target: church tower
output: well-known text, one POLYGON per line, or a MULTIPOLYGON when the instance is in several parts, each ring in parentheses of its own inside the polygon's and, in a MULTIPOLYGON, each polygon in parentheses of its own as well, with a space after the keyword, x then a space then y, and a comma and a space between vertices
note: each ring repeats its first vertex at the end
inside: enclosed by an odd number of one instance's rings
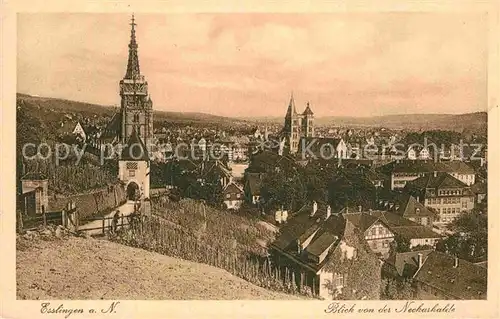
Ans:
POLYGON ((300 118, 297 113, 296 110, 294 98, 292 92, 289 104, 285 118, 284 128, 283 131, 285 139, 285 146, 290 153, 294 153, 298 150, 300 135, 300 118))
POLYGON ((313 137, 315 136, 314 125, 314 115, 308 102, 305 110, 302 114, 297 113, 294 98, 292 92, 285 119, 285 121, 283 129, 281 133, 281 142, 284 142, 283 148, 287 150, 288 153, 292 154, 297 153, 300 148, 301 139, 313 137))
POLYGON ((314 137, 314 114, 311 109, 310 107, 310 103, 308 102, 305 110, 302 115, 302 131, 304 136, 307 137, 314 137))
POLYGON ((125 76, 120 82, 120 87, 121 107, 120 111, 121 115, 121 121, 120 140, 122 144, 127 142, 135 129, 138 135, 148 147, 153 143, 153 114, 152 101, 148 93, 148 84, 144 77, 140 72, 138 53, 138 45, 136 41, 135 29, 136 25, 134 17, 132 14, 131 24, 131 36, 129 46, 128 62, 125 76))

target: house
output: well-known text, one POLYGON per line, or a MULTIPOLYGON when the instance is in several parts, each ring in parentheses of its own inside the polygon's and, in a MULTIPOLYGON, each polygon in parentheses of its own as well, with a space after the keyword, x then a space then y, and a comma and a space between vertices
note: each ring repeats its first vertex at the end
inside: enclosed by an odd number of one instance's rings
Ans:
POLYGON ((372 215, 379 218, 394 234, 409 242, 411 248, 419 246, 429 246, 434 247, 438 241, 442 239, 442 235, 434 231, 428 226, 421 225, 394 212, 386 211, 373 211, 372 215))
POLYGON ((225 203, 227 209, 231 209, 238 210, 243 202, 244 198, 244 191, 238 185, 234 183, 229 183, 223 190, 223 197, 224 205, 225 203))
POLYGON ((475 176, 476 174, 474 168, 470 166, 466 163, 462 161, 454 160, 452 161, 446 162, 446 166, 450 167, 450 174, 451 175, 464 183, 469 186, 470 186, 475 183, 475 176))
POLYGON ((406 194, 400 194, 394 198, 386 200, 382 199, 379 199, 378 206, 379 209, 393 212, 405 218, 415 222, 424 226, 432 227, 433 223, 438 217, 436 212, 432 209, 427 207, 421 203, 416 200, 413 196, 406 194))
POLYGON ((474 194, 466 184, 447 173, 436 173, 427 175, 414 180, 406 186, 407 192, 411 194, 420 202, 425 205, 434 209, 438 213, 438 218, 434 223, 442 225, 449 223, 457 217, 464 211, 471 211, 474 207, 474 194))
POLYGON ((28 215, 41 214, 48 211, 48 178, 44 174, 36 172, 30 172, 21 177, 21 193, 19 199, 22 202, 20 203, 24 209, 24 213, 28 215))
POLYGON ((426 257, 422 256, 418 269, 413 277, 416 288, 416 299, 427 300, 464 300, 487 299, 487 268, 437 251, 432 251, 426 257))
POLYGON ((403 189, 407 183, 425 175, 433 174, 435 172, 451 172, 451 168, 444 163, 429 161, 422 161, 396 160, 380 167, 378 170, 389 177, 389 185, 391 190, 399 189, 403 189))
MULTIPOLYGON (((363 274, 369 276, 368 272, 373 271, 373 275, 380 276, 380 264, 377 259, 370 251, 363 239, 358 237, 353 227, 349 226, 347 221, 341 214, 332 214, 329 206, 313 203, 295 214, 280 228, 280 234, 270 247, 274 264, 280 267, 285 267, 295 280, 298 287, 309 287, 314 294, 326 299, 336 298, 340 294, 348 293, 347 289, 353 289, 348 274, 350 269, 342 268, 336 269, 335 264, 339 262, 348 262, 356 263, 361 253, 366 253, 373 267, 363 274), (359 239, 359 242, 349 240, 354 237, 359 239)), ((379 294, 379 288, 375 293, 379 294)))
POLYGON ((232 182, 232 173, 230 168, 226 164, 219 160, 213 161, 201 161, 200 168, 200 173, 198 181, 202 183, 210 183, 215 181, 219 182, 222 188, 224 188, 232 182))
POLYGON ((394 241, 397 235, 409 242, 411 248, 418 246, 434 246, 443 236, 433 231, 428 227, 416 223, 393 212, 372 210, 373 211, 364 211, 351 208, 344 208, 340 213, 348 220, 363 234, 366 241, 374 253, 375 253, 383 259, 389 258, 390 243, 394 241))
POLYGON ((263 175, 262 173, 245 173, 245 177, 246 181, 244 186, 244 190, 245 196, 248 202, 256 206, 261 200, 261 187, 262 183, 263 175))
POLYGON ((382 275, 384 278, 407 279, 412 278, 419 269, 419 265, 423 264, 422 258, 426 258, 434 250, 417 250, 419 251, 399 252, 395 252, 388 257, 384 262, 382 269, 382 275))
POLYGON ((87 136, 84 129, 83 128, 80 122, 77 122, 77 123, 74 128, 72 132, 74 135, 79 136, 81 137, 84 142, 87 138, 87 136))
POLYGON ((348 149, 345 141, 341 138, 301 137, 299 141, 298 150, 300 156, 304 158, 321 159, 349 159, 348 149))
POLYGON ((363 235, 366 241, 373 252, 383 258, 387 258, 389 254, 390 244, 394 239, 394 234, 386 224, 378 218, 372 215, 371 212, 363 212, 350 210, 349 209, 345 209, 340 212, 346 220, 353 224, 363 235))
POLYGON ((471 190, 475 195, 475 203, 479 204, 480 203, 486 198, 487 194, 487 184, 483 182, 478 182, 471 186, 471 190))

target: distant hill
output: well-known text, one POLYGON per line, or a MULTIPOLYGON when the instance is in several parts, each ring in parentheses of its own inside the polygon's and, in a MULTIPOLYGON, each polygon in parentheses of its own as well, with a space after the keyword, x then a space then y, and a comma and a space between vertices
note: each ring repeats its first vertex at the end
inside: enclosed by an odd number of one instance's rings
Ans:
MULTIPOLYGON (((21 99, 25 102, 53 112, 77 113, 81 113, 85 115, 98 116, 110 116, 118 110, 116 107, 82 102, 56 98, 42 97, 18 93, 17 98, 18 104, 21 99)), ((231 124, 245 123, 245 120, 214 115, 205 113, 193 112, 180 112, 154 111, 154 118, 155 122, 165 121, 180 122, 199 122, 222 123, 233 123, 231 124)))
MULTIPOLYGON (((487 120, 487 112, 477 112, 457 115, 451 114, 418 114, 390 115, 371 117, 337 117, 333 116, 325 117, 317 117, 315 120, 316 125, 327 125, 351 127, 383 127, 391 129, 428 130, 433 130, 438 129, 456 131, 468 130, 473 131, 482 131, 486 132, 487 120)), ((245 118, 248 120, 256 121, 262 123, 282 123, 285 118, 275 117, 265 117, 261 118, 245 118)))
MULTIPOLYGON (((383 127, 391 129, 426 130, 432 130, 436 129, 458 131, 466 130, 476 132, 486 133, 487 121, 487 112, 477 112, 457 115, 451 114, 420 114, 390 115, 371 117, 339 117, 333 116, 316 118, 316 125, 328 125, 350 127, 383 127)), ((93 104, 62 99, 33 96, 17 93, 18 107, 21 100, 27 105, 34 106, 44 114, 42 121, 46 121, 47 117, 53 119, 58 118, 57 114, 65 114, 75 118, 101 118, 105 120, 117 111, 116 107, 93 104), (47 113, 57 113, 51 115, 47 113)), ((204 113, 188 112, 155 111, 154 116, 155 123, 166 121, 174 123, 202 123, 222 125, 248 125, 254 123, 282 124, 285 117, 256 117, 232 118, 204 113)))

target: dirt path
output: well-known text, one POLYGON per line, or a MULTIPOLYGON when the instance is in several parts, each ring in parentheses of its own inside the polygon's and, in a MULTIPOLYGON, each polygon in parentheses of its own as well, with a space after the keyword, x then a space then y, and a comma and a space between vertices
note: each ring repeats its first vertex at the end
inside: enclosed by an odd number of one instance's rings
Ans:
MULTIPOLYGON (((87 223, 83 225, 80 225, 79 230, 84 231, 87 229, 97 228, 99 229, 88 230, 85 232, 91 235, 98 235, 102 234, 102 223, 103 225, 102 219, 98 219, 91 222, 87 223)), ((115 209, 110 213, 103 217, 112 217, 118 209, 122 216, 126 216, 130 215, 133 211, 134 207, 134 201, 129 201, 121 206, 115 209)), ((111 220, 105 220, 105 227, 109 227, 111 220)))

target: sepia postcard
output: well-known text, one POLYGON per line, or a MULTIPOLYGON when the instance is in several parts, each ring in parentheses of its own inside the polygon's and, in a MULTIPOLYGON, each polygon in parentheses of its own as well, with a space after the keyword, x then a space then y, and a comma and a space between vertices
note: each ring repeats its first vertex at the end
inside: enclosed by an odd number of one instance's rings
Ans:
POLYGON ((167 1, 136 3, 55 2, 3 3, 2 18, 2 206, 1 215, 2 279, 0 310, 1 318, 221 318, 300 318, 342 316, 454 318, 498 318, 498 214, 498 103, 500 60, 500 3, 496 1, 450 1, 299 2, 249 2, 245 4, 167 1))

